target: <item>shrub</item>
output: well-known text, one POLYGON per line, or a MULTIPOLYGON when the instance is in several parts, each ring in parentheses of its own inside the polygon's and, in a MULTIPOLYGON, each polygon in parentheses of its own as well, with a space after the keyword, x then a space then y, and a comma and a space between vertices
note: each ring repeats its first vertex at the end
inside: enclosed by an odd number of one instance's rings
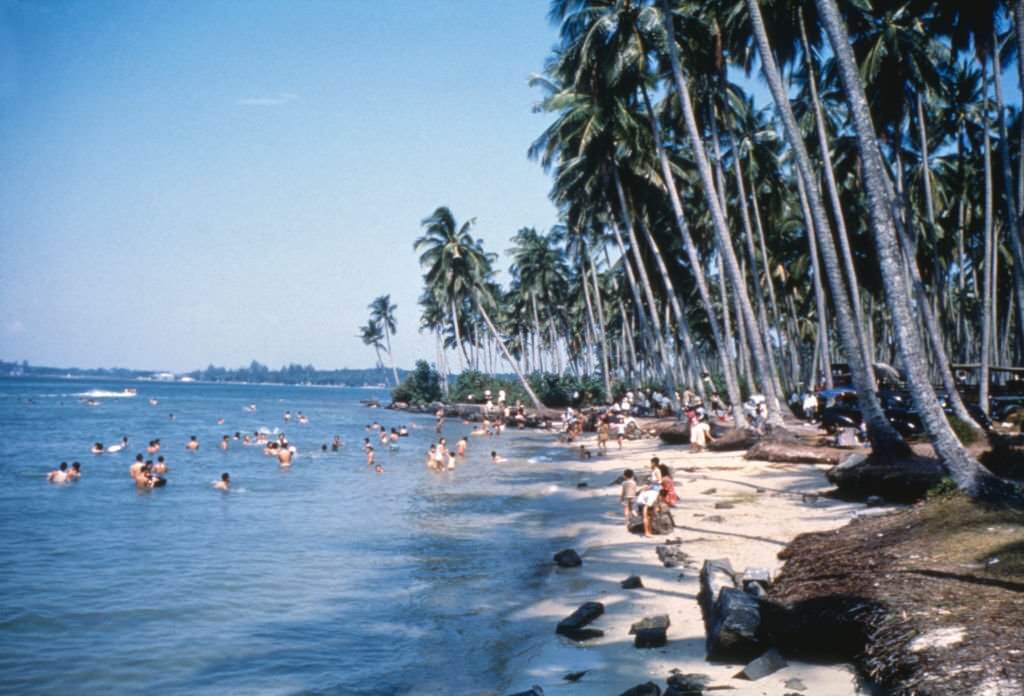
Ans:
POLYGON ((946 477, 926 492, 926 499, 940 499, 952 497, 958 493, 958 489, 956 483, 950 478, 946 477))
POLYGON ((978 438, 978 432, 956 416, 947 414, 947 419, 949 424, 960 441, 965 446, 969 446, 975 443, 978 438))
POLYGON ((442 395, 439 373, 423 360, 418 360, 416 364, 414 371, 407 376, 405 380, 392 390, 392 399, 399 402, 414 403, 430 403, 440 400, 442 395))

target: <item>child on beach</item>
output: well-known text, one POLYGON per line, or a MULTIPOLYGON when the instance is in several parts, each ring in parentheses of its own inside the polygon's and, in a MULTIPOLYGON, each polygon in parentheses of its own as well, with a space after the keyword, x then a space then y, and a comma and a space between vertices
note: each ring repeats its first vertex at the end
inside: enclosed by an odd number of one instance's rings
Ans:
POLYGON ((604 452, 607 448, 607 444, 610 433, 610 428, 606 419, 602 418, 599 423, 597 429, 597 443, 599 452, 604 452))
POLYGON ((626 431, 626 425, 624 420, 620 419, 616 425, 616 438, 619 449, 622 449, 624 439, 626 431))
POLYGON ((634 478, 634 473, 632 469, 626 469, 623 474, 623 480, 620 497, 620 501, 623 506, 625 525, 628 531, 631 514, 631 511, 637 495, 637 484, 634 478))

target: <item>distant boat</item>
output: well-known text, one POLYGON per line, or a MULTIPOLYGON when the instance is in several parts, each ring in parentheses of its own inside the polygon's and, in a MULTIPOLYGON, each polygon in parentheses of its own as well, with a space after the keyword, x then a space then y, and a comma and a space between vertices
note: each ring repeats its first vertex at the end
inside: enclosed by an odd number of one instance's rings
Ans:
POLYGON ((131 388, 127 388, 120 391, 112 391, 95 389, 75 394, 75 396, 84 397, 89 399, 102 398, 124 398, 135 397, 137 394, 137 390, 131 388))

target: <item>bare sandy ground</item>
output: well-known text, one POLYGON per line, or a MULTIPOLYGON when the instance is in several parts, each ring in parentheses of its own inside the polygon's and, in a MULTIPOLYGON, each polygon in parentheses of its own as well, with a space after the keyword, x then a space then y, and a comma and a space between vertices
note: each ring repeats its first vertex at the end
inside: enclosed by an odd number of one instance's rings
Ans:
POLYGON ((796 534, 838 528, 866 510, 862 504, 844 503, 812 495, 829 487, 822 467, 745 461, 739 453, 689 453, 685 447, 662 446, 655 438, 627 443, 620 452, 613 441, 607 455, 567 465, 589 486, 564 492, 575 521, 552 533, 577 539, 576 549, 584 560, 581 568, 557 569, 547 581, 546 598, 521 610, 513 619, 541 619, 550 623, 551 633, 533 653, 521 656, 511 664, 512 694, 539 684, 547 694, 615 694, 651 680, 663 688, 671 670, 710 675, 714 686, 730 686, 729 694, 769 696, 800 693, 786 681, 797 677, 807 688, 802 693, 817 696, 842 696, 862 694, 851 666, 790 662, 787 668, 755 682, 734 678, 742 664, 709 664, 705 659, 705 632, 697 600, 699 567, 705 558, 728 558, 737 571, 752 566, 778 571, 782 564, 775 556, 796 534), (681 500, 672 513, 678 529, 668 537, 645 538, 626 531, 619 502, 619 487, 606 485, 628 467, 639 470, 655 455, 676 470, 675 484, 681 500), (555 625, 585 601, 601 601, 607 610, 590 626, 604 630, 605 636, 580 645, 554 634, 555 625), (668 646, 658 649, 637 650, 628 631, 631 623, 656 614, 669 614, 668 646), (658 559, 654 547, 676 536, 697 565, 691 568, 664 568, 658 559), (619 583, 631 574, 641 575, 645 588, 637 590, 621 590, 619 583), (564 674, 587 671, 575 684, 563 680, 564 674), (733 503, 732 509, 715 509, 718 502, 733 503), (723 522, 706 519, 717 514, 723 522))

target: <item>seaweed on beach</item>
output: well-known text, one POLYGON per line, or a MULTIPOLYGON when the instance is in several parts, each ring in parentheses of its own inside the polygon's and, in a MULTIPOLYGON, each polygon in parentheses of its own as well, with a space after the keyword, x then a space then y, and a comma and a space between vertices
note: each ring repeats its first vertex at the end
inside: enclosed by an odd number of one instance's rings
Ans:
POLYGON ((1020 625, 1024 615, 1024 513, 978 504, 961 495, 942 497, 893 514, 859 519, 836 531, 800 535, 779 555, 787 562, 770 592, 771 622, 782 643, 789 651, 808 654, 828 646, 854 660, 865 674, 895 694, 1018 693, 1024 686, 1024 650, 1020 644, 1020 625))

